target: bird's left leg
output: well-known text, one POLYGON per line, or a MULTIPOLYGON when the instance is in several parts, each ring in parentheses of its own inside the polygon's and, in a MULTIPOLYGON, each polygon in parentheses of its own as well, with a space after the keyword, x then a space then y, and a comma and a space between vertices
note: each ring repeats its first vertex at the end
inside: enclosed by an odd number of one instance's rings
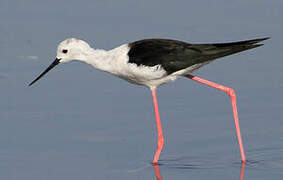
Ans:
POLYGON ((188 74, 189 75, 185 75, 185 77, 209 86, 217 89, 227 93, 230 97, 232 105, 234 119, 236 130, 236 134, 237 134, 240 151, 242 162, 246 163, 246 159, 241 135, 239 122, 238 117, 237 107, 236 102, 236 96, 235 91, 231 88, 215 83, 198 77, 188 74))
POLYGON ((153 100, 155 113, 156 118, 156 122, 158 138, 157 147, 155 155, 154 154, 153 164, 157 164, 158 160, 164 144, 164 140, 163 135, 161 122, 158 108, 158 103, 156 93, 156 89, 154 88, 151 89, 152 93, 153 100))

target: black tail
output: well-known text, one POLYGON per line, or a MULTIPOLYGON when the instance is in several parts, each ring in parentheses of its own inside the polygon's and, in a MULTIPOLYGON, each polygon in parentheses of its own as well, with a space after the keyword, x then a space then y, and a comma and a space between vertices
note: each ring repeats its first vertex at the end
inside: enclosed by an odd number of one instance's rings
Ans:
POLYGON ((203 62, 210 61, 226 56, 234 54, 239 52, 244 51, 258 47, 264 45, 262 44, 257 44, 260 42, 269 39, 269 37, 265 38, 262 38, 250 40, 234 42, 226 43, 222 43, 202 44, 194 44, 193 43, 192 48, 199 51, 201 58, 197 61, 203 62))
POLYGON ((268 38, 262 38, 250 40, 242 41, 227 43, 221 43, 211 44, 214 45, 216 47, 222 48, 229 47, 239 47, 240 49, 240 47, 244 48, 249 49, 261 46, 264 44, 256 44, 258 43, 265 40, 269 39, 271 37, 266 37, 268 38))

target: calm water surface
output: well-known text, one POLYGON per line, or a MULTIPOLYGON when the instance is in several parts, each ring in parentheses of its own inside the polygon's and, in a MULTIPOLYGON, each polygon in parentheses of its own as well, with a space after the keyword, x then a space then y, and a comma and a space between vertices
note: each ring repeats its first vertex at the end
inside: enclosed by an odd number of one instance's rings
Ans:
POLYGON ((241 179, 249 180, 282 179, 283 173, 283 137, 282 102, 283 96, 282 45, 283 37, 282 30, 283 2, 274 0, 266 1, 202 1, 119 1, 56 1, 52 0, 43 2, 30 0, 22 1, 1 1, 0 22, 0 90, 1 94, 0 109, 0 179, 69 179, 142 179, 160 179, 167 180, 190 179, 228 180, 241 179), (26 86, 55 59, 57 42, 72 36, 87 40, 93 47, 110 49, 121 44, 144 38, 154 37, 179 39, 192 42, 220 42, 270 36, 273 38, 265 42, 265 46, 217 61, 199 70, 195 75, 235 88, 237 93, 240 122, 248 163, 241 166, 230 101, 226 94, 184 78, 159 88, 158 95, 161 115, 166 142, 159 166, 151 166, 156 143, 153 107, 150 91, 146 88, 132 85, 108 74, 100 72, 87 65, 77 62, 60 65, 32 87, 26 86))

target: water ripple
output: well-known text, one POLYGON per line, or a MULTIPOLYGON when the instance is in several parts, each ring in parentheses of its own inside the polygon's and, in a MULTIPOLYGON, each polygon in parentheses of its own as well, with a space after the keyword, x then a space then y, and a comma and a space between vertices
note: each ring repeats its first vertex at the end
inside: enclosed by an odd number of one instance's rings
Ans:
MULTIPOLYGON (((237 160, 225 157, 225 156, 216 158, 215 160, 215 156, 210 155, 199 157, 181 156, 177 156, 161 159, 158 164, 161 167, 171 168, 178 169, 215 169, 231 167, 241 167, 242 164, 240 160, 238 162, 237 160)), ((261 171, 266 170, 276 173, 283 173, 282 168, 283 170, 283 149, 278 147, 271 147, 267 148, 260 148, 252 150, 247 152, 248 158, 246 164, 246 168, 257 170, 261 171)))

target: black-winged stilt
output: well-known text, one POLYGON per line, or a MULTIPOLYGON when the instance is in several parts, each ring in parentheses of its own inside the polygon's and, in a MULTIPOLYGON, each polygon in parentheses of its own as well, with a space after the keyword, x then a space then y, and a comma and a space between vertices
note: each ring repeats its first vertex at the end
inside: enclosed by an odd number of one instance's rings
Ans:
POLYGON ((100 49, 92 49, 85 41, 74 38, 70 38, 63 41, 58 45, 57 56, 54 62, 32 82, 28 85, 30 86, 38 80, 45 74, 59 63, 68 62, 74 60, 82 61, 91 65, 99 70, 108 72, 132 83, 149 87, 152 92, 155 113, 158 138, 157 149, 152 163, 157 163, 164 144, 161 122, 159 114, 156 92, 156 88, 162 84, 176 80, 180 75, 215 88, 225 92, 229 95, 231 99, 236 130, 242 162, 246 162, 245 154, 241 136, 236 103, 236 96, 233 89, 195 76, 188 74, 202 66, 211 62, 216 59, 236 53, 261 46, 260 42, 269 38, 263 38, 244 41, 225 43, 201 44, 192 44, 176 40, 162 39, 146 39, 122 45, 114 49, 108 51, 100 49))

